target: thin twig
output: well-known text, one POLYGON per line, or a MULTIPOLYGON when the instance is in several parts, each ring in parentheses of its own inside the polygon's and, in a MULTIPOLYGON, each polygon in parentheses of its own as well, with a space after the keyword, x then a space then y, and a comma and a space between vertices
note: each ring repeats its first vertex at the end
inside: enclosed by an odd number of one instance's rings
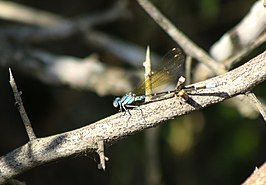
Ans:
POLYGON ((254 93, 248 92, 250 93, 246 93, 247 97, 253 102, 261 114, 263 118, 265 121, 266 123, 266 110, 264 106, 262 104, 257 98, 254 93))
POLYGON ((186 58, 185 65, 185 72, 186 80, 186 84, 190 84, 191 82, 191 69, 192 61, 192 57, 188 55, 186 58))
POLYGON ((100 160, 100 164, 98 164, 98 169, 103 169, 104 171, 106 167, 105 165, 105 161, 108 161, 108 159, 105 155, 104 150, 104 141, 103 139, 99 139, 99 137, 96 137, 97 141, 97 148, 98 146, 97 152, 99 156, 100 160))
MULTIPOLYGON (((139 67, 142 66, 143 61, 143 57, 145 54, 145 49, 142 47, 128 41, 125 41, 107 34, 97 31, 93 30, 89 30, 86 32, 84 32, 84 37, 85 43, 89 45, 90 47, 92 46, 110 53, 116 56, 133 66, 139 67)), ((151 55, 151 59, 154 65, 155 63, 161 60, 161 57, 157 55, 152 52, 151 55)))
POLYGON ((225 70, 223 66, 218 63, 213 59, 204 51, 194 43, 188 38, 170 22, 154 5, 147 0, 137 0, 138 2, 144 9, 156 22, 161 28, 165 30, 168 35, 184 49, 187 54, 195 58, 206 65, 211 69, 214 74, 220 74, 225 72, 225 70))
POLYGON ((145 75, 144 73, 145 81, 145 96, 146 94, 145 100, 146 102, 150 101, 152 92, 152 74, 151 65, 150 54, 150 50, 149 46, 147 46, 146 55, 146 56, 145 60, 143 64, 145 68, 145 75))
MULTIPOLYGON (((147 130, 146 129, 145 136, 146 146, 147 158, 147 162, 145 166, 146 168, 146 177, 145 175, 148 184, 152 184, 153 185, 157 184, 161 181, 160 178, 160 172, 158 160, 158 146, 157 148, 158 143, 157 143, 159 127, 156 128, 147 130)), ((143 62, 145 69, 145 96, 146 94, 145 101, 147 102, 151 100, 152 88, 152 71, 151 66, 150 51, 150 47, 148 46, 147 45, 146 56, 144 63, 143 62)))
POLYGON ((15 101, 15 105, 16 105, 18 109, 23 122, 27 133, 30 141, 36 139, 36 136, 34 132, 29 119, 26 112, 24 107, 23 104, 21 97, 21 92, 18 91, 17 86, 15 82, 15 80, 13 76, 10 68, 9 67, 10 80, 10 84, 12 88, 14 95, 15 101))
POLYGON ((253 102, 251 101, 250 100, 247 96, 243 94, 236 97, 227 101, 227 105, 230 106, 234 107, 242 116, 250 119, 254 119, 258 117, 259 113, 258 109, 257 108, 253 102))
POLYGON ((159 153, 158 142, 160 127, 155 127, 157 128, 154 128, 146 130, 145 135, 146 153, 147 151, 146 157, 145 168, 146 176, 145 174, 147 185, 158 185, 163 184, 162 181, 162 175, 160 162, 159 157, 159 153))

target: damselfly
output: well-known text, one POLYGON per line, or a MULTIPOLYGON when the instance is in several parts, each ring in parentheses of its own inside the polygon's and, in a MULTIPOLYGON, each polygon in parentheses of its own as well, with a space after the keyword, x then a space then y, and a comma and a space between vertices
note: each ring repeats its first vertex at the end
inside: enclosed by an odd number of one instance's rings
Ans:
MULTIPOLYGON (((184 86, 185 79, 182 76, 180 68, 184 62, 185 58, 182 52, 179 48, 174 48, 164 56, 165 59, 161 69, 158 71, 152 72, 150 80, 151 80, 151 87, 148 87, 146 81, 142 82, 135 91, 127 93, 127 94, 121 97, 116 97, 113 103, 113 107, 119 107, 121 111, 128 111, 128 108, 133 108, 137 107, 142 104, 147 102, 144 101, 146 96, 144 92, 146 88, 152 88, 151 92, 154 92, 147 96, 151 96, 151 100, 153 101, 166 94, 170 94, 170 93, 174 94, 178 93, 182 89, 198 89, 193 86, 184 86), (166 85, 170 82, 178 82, 174 90, 166 90, 166 85)), ((215 85, 208 85, 210 86, 198 87, 201 88, 209 88, 215 85)))

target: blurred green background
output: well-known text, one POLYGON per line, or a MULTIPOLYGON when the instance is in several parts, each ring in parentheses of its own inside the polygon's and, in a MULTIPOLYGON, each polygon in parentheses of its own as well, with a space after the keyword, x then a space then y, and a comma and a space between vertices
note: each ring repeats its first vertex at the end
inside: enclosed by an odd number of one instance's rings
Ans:
MULTIPOLYGON (((157 155, 155 166, 157 170, 157 184, 171 185, 180 184, 184 185, 231 184, 240 184, 252 173, 256 166, 260 166, 266 159, 265 143, 266 139, 266 125, 259 113, 251 116, 244 115, 227 101, 196 112, 177 118, 160 125, 155 131, 156 135, 156 146, 152 152, 157 155)), ((97 169, 98 155, 89 153, 63 160, 33 169, 24 174, 18 176, 17 179, 24 181, 28 184, 108 184, 112 185, 149 184, 150 169, 146 166, 150 159, 147 150, 149 144, 146 131, 120 141, 106 150, 106 154, 109 158, 105 172, 97 169)), ((117 112, 112 103, 115 95, 99 96, 94 92, 73 90, 72 88, 45 84, 15 68, 13 72, 19 89, 23 92, 22 97, 37 136, 42 137, 67 131, 87 125, 117 112)), ((152 2, 179 28, 192 40, 205 50, 208 51, 212 44, 241 20, 248 12, 254 1, 231 0, 153 0, 152 2)), ((128 15, 113 22, 96 27, 96 29, 127 42, 133 43, 144 48, 148 45, 156 52, 161 55, 176 45, 153 21, 136 2, 131 0, 128 6, 128 15)), ((8 82, 8 68, 0 66, 0 73, 0 154, 3 155, 27 142, 27 137, 19 115, 14 105, 13 94, 8 82)), ((55 1, 17 0, 17 3, 51 12, 65 17, 72 18, 80 15, 96 13, 109 8, 116 1, 98 0, 59 0, 55 1)), ((92 53, 97 53, 104 63, 120 65, 124 62, 101 49, 85 46, 76 34, 65 41, 57 42, 49 42, 37 47, 47 48, 51 52, 80 57, 85 57, 92 53)), ((264 82, 253 90, 262 100, 266 98, 266 87, 264 82)), ((18 24, 19 23, 0 20, 1 28, 18 24)), ((264 50, 260 47, 257 52, 264 50)))

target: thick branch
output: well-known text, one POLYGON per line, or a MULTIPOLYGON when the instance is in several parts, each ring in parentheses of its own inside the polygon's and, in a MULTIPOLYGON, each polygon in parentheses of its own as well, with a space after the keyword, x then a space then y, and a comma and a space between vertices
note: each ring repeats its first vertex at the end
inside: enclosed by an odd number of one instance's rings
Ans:
POLYGON ((224 62, 229 69, 235 62, 240 60, 244 56, 250 52, 256 47, 266 41, 266 36, 265 32, 266 28, 266 12, 263 6, 262 0, 259 0, 255 2, 250 11, 243 19, 240 23, 239 23, 233 28, 222 36, 221 39, 214 44, 213 45, 210 50, 211 55, 218 61, 224 62))
POLYGON ((199 90, 197 94, 191 95, 188 102, 183 102, 181 98, 175 97, 151 103, 141 106, 141 110, 131 110, 131 116, 120 113, 113 115, 97 122, 76 130, 44 138, 35 139, 0 158, 0 183, 6 182, 4 181, 37 166, 62 158, 86 151, 92 152, 98 150, 99 138, 102 138, 106 145, 110 145, 127 136, 158 125, 162 122, 177 116, 183 115, 210 105, 220 102, 237 95, 248 91, 266 79, 266 51, 240 67, 223 75, 195 84, 196 87, 210 82, 215 83, 218 87, 211 89, 199 90))
MULTIPOLYGON (((223 63, 227 70, 229 69, 238 62, 244 57, 246 56, 256 48, 263 44, 266 40, 266 35, 265 31, 266 27, 266 12, 261 0, 257 0, 251 8, 249 13, 236 25, 227 32, 215 43, 211 46, 210 51, 211 56, 215 59, 221 63, 223 63)), ((202 80, 206 79, 212 75, 211 71, 201 64, 199 64, 195 70, 194 75, 197 80, 202 80), (202 73, 203 70, 206 73, 202 73)))
POLYGON ((260 167, 255 169, 253 173, 242 185, 265 185, 266 183, 266 163, 265 163, 260 167))

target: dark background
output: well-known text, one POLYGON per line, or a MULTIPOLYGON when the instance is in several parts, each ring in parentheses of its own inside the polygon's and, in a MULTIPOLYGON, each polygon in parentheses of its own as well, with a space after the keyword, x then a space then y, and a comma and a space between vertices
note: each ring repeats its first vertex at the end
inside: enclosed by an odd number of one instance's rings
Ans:
MULTIPOLYGON (((174 119, 158 127, 159 168, 161 173, 162 184, 168 185, 179 184, 193 185, 208 184, 241 184, 252 172, 256 166, 260 166, 265 161, 266 151, 265 147, 266 131, 266 126, 261 116, 257 114, 250 117, 241 113, 227 101, 196 112, 174 119)), ((87 125, 117 112, 117 110, 111 105, 115 95, 99 96, 94 92, 74 90, 68 87, 49 85, 29 76, 17 69, 13 71, 19 89, 23 92, 22 96, 25 107, 37 136, 43 137, 67 131, 87 125)), ((97 169, 98 155, 89 153, 38 167, 18 176, 17 179, 24 181, 28 184, 110 184, 118 185, 127 184, 146 184, 147 173, 146 166, 147 159, 145 133, 142 132, 121 141, 107 149, 105 154, 111 159, 107 163, 107 168, 105 172, 97 169)), ((254 1, 248 0, 244 1, 240 0, 195 0, 189 1, 181 0, 177 1, 171 0, 153 0, 152 2, 177 26, 192 40, 205 50, 208 51, 212 44, 241 20, 248 12, 254 1)), ((134 43, 144 48, 148 45, 156 52, 162 55, 176 45, 154 22, 135 1, 130 1, 128 8, 129 15, 115 21, 95 28, 125 41, 134 43)), ((0 154, 3 155, 16 148, 26 143, 28 139, 19 115, 14 104, 13 94, 9 84, 8 67, 0 67, 0 154)), ((55 1, 19 0, 15 2, 39 9, 49 11, 62 16, 72 18, 84 14, 96 13, 109 7, 116 1, 96 0, 78 0, 74 1, 66 0, 55 1)), ((61 43, 45 43, 44 49, 48 47, 49 51, 79 57, 85 57, 92 53, 98 53, 102 61, 109 64, 118 63, 124 63, 113 56, 114 61, 110 61, 111 56, 102 49, 85 46, 75 35, 61 43)), ((256 87, 254 91, 261 99, 265 98, 265 82, 256 87)), ((5 26, 18 23, 1 20, 0 25, 5 26)))

